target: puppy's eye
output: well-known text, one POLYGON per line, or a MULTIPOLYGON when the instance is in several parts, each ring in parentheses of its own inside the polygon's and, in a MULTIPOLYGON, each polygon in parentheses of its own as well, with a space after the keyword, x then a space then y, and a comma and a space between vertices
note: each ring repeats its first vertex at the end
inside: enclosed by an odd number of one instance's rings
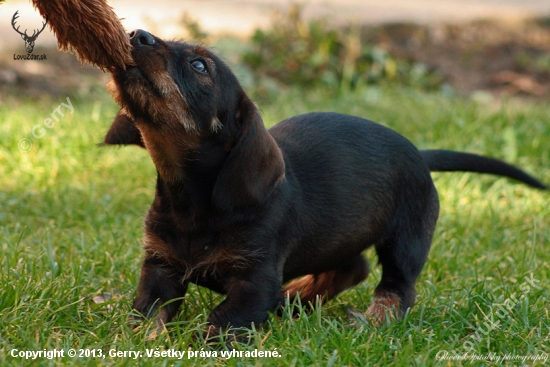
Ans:
POLYGON ((208 70, 206 64, 203 60, 197 59, 193 60, 191 60, 190 63, 193 69, 198 72, 202 74, 208 74, 208 70))

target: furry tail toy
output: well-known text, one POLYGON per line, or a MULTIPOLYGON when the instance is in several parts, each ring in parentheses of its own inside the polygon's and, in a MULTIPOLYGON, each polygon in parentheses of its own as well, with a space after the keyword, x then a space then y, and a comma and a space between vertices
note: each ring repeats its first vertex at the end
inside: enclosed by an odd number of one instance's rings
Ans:
POLYGON ((97 66, 103 70, 112 70, 117 67, 124 68, 128 65, 133 65, 133 60, 131 54, 131 46, 127 35, 119 19, 105 0, 31 0, 34 6, 47 21, 57 38, 59 49, 66 51, 75 52, 81 62, 87 62, 97 66))

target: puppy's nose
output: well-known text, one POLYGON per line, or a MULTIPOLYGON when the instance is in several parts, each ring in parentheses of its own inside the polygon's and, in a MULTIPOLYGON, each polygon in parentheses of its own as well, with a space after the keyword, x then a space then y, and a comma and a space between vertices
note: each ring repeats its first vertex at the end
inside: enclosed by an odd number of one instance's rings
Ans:
POLYGON ((140 29, 136 29, 129 33, 130 41, 131 45, 134 46, 147 45, 151 46, 155 44, 155 40, 153 36, 149 33, 146 31, 140 29))

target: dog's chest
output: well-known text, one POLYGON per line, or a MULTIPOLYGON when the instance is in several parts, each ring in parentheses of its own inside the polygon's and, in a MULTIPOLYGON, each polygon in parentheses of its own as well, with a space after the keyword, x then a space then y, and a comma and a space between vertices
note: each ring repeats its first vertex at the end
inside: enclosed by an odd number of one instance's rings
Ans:
POLYGON ((162 253, 171 264, 176 264, 188 280, 201 279, 217 280, 232 276, 247 269, 259 260, 262 251, 250 247, 246 231, 240 230, 218 230, 212 227, 206 227, 200 230, 190 231, 179 229, 174 225, 169 233, 155 233, 146 229, 146 241, 145 248, 147 252, 154 251, 158 254, 162 253))

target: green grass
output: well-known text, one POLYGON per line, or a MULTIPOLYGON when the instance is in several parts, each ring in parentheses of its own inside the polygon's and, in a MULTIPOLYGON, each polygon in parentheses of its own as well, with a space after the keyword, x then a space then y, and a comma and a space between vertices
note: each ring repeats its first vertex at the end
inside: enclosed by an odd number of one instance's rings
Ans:
MULTIPOLYGON (((277 350, 282 358, 199 358, 178 360, 168 357, 132 359, 119 357, 39 359, 34 361, 11 357, 12 350, 29 351, 78 348, 144 352, 148 350, 215 351, 194 337, 205 325, 207 313, 222 297, 192 286, 179 316, 168 327, 168 332, 152 340, 146 340, 153 326, 149 323, 134 331, 126 325, 140 272, 142 218, 154 194, 155 170, 146 153, 138 148, 98 148, 95 144, 101 141, 117 108, 106 96, 102 101, 69 96, 76 111, 60 119, 40 140, 31 136, 32 127, 43 122, 65 98, 24 101, 3 96, 0 103, 0 247, 0 365, 229 365, 287 366, 328 365, 471 365, 470 361, 437 360, 438 353, 461 354, 467 351, 485 355, 550 355, 549 291, 550 271, 550 195, 504 179, 474 174, 433 174, 442 201, 441 214, 429 259, 417 284, 417 303, 404 320, 377 329, 348 318, 346 308, 367 309, 381 272, 376 265, 367 281, 310 314, 274 316, 257 331, 251 331, 251 344, 236 346, 240 351, 277 350), (28 137, 34 144, 28 153, 18 149, 19 140, 28 137), (94 304, 92 297, 108 293, 112 298, 104 303, 94 304), (526 287, 525 276, 534 278, 536 287, 526 287), (487 334, 486 316, 496 324, 487 334)), ((269 126, 288 116, 315 110, 329 110, 362 116, 382 123, 402 133, 421 148, 451 148, 506 158, 550 184, 550 107, 533 103, 525 104, 482 105, 450 95, 421 93, 397 88, 367 88, 331 97, 323 92, 287 90, 260 105, 265 121, 269 126)), ((473 365, 522 365, 517 361, 497 362, 483 361, 473 365)), ((367 251, 366 256, 375 264, 375 252, 367 251)))

